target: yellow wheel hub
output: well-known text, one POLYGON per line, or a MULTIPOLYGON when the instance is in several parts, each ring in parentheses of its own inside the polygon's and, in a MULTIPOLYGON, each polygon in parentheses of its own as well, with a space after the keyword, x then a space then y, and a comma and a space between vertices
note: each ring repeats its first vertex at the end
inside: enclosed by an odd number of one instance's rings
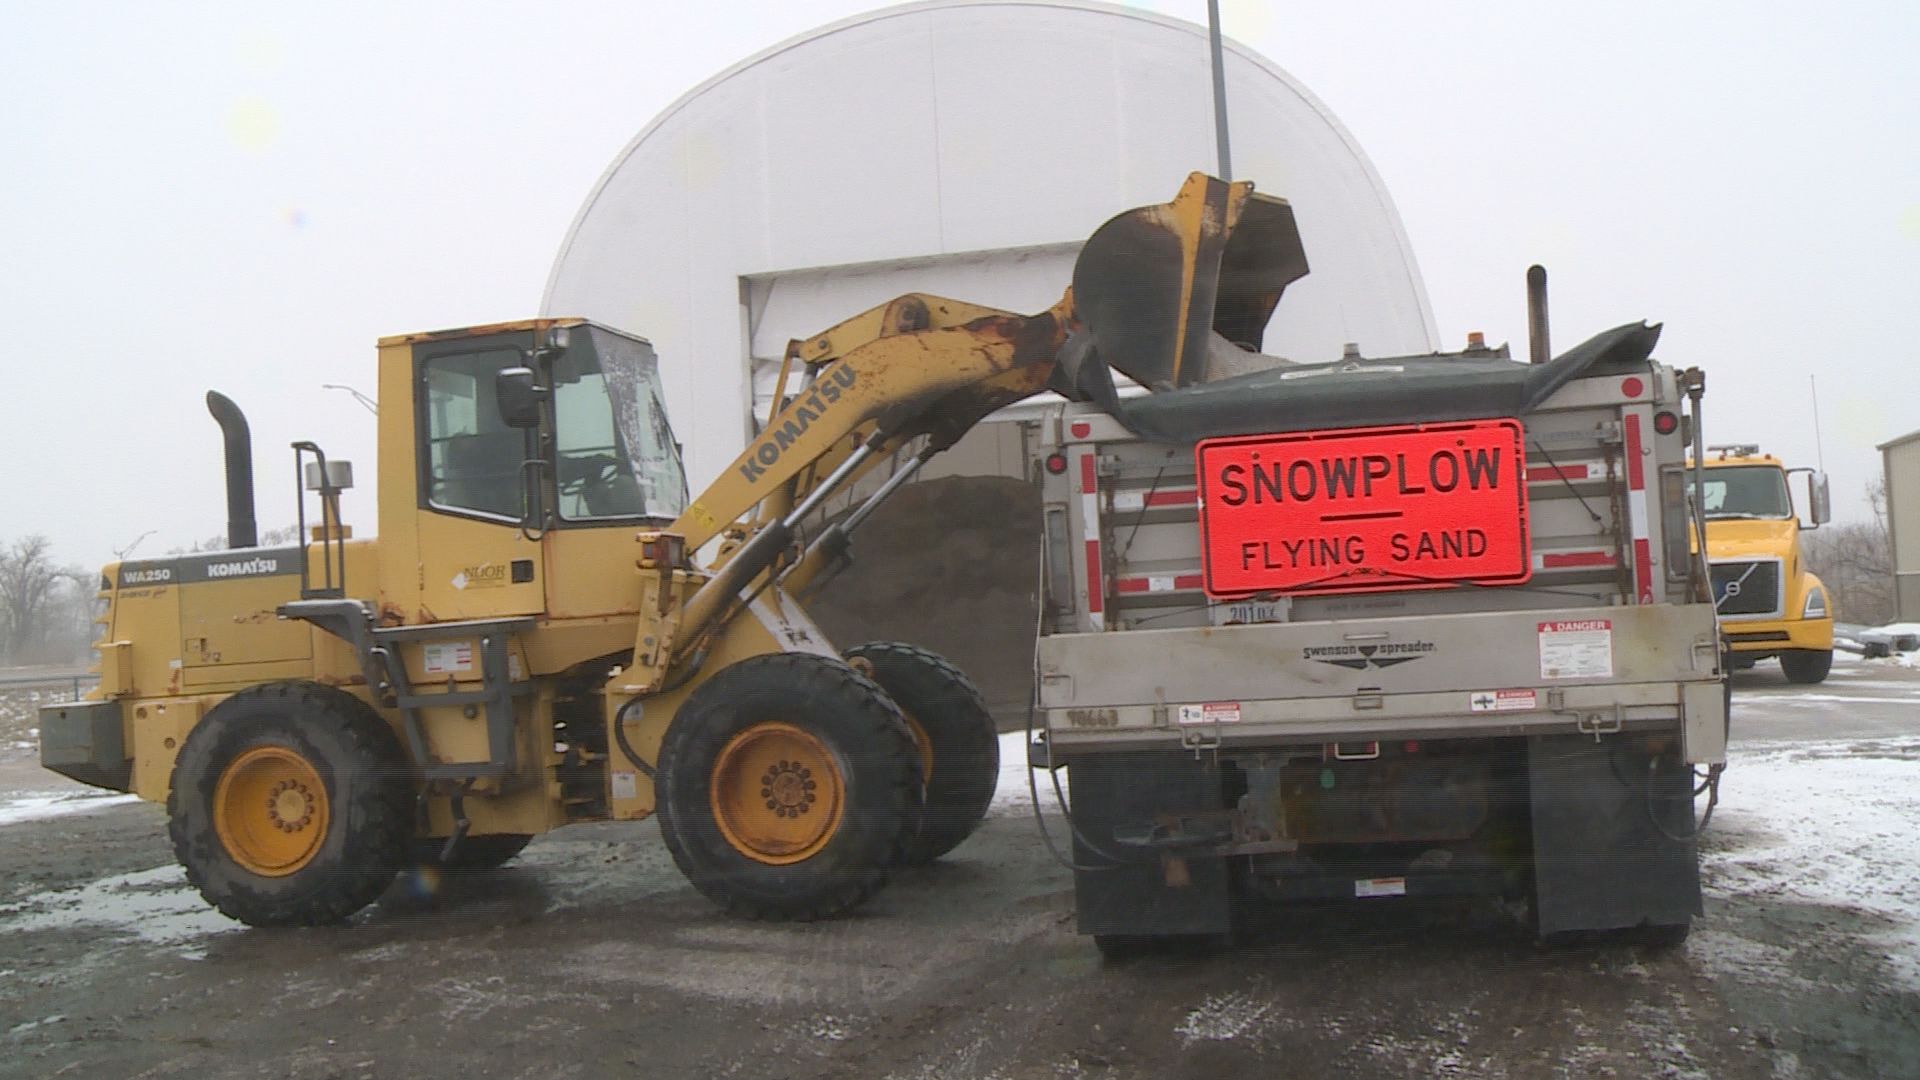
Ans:
POLYGON ((243 869, 262 876, 279 877, 297 872, 315 857, 328 832, 330 808, 324 784, 310 762, 294 750, 269 745, 248 750, 231 762, 217 783, 213 801, 213 815, 216 831, 225 850, 243 869))
POLYGON ((775 721, 754 725, 734 735, 715 758, 710 778, 709 804, 722 835, 735 850, 758 862, 773 865, 795 864, 817 854, 833 838, 843 814, 844 782, 837 760, 819 739, 797 726, 775 721))

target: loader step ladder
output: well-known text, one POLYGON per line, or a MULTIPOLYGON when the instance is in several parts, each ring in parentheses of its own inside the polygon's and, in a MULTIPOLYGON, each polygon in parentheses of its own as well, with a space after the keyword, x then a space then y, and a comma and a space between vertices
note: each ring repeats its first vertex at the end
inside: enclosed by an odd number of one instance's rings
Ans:
POLYGON ((375 625, 370 609, 361 601, 346 599, 309 599, 282 604, 278 609, 280 617, 307 621, 351 645, 376 701, 400 710, 411 754, 425 780, 463 780, 510 775, 515 769, 515 699, 533 692, 532 682, 511 680, 508 646, 513 635, 530 631, 537 621, 530 616, 385 627, 375 625), (451 675, 444 690, 422 693, 412 685, 399 649, 402 644, 478 639, 482 686, 479 690, 457 691, 451 675), (479 706, 484 709, 488 746, 488 761, 438 762, 430 757, 419 709, 439 706, 479 706))

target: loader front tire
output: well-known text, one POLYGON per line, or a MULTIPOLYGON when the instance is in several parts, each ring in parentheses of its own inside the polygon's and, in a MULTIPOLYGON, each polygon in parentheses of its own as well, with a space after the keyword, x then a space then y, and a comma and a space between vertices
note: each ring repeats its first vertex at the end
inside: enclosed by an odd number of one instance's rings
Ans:
POLYGON ((169 835, 177 857, 203 898, 230 917, 254 927, 316 925, 338 922, 377 899, 407 860, 412 835, 413 773, 392 729, 365 704, 341 690, 310 683, 265 684, 233 695, 216 706, 189 733, 174 764, 168 801, 169 835))
POLYGON ((656 807, 665 844, 691 884, 732 915, 753 919, 806 921, 838 915, 862 903, 884 885, 899 841, 918 806, 920 786, 913 739, 899 711, 881 688, 839 660, 808 654, 771 654, 744 659, 720 671, 690 695, 664 734, 655 779, 656 807))
POLYGON ((900 859, 907 866, 926 865, 958 846, 979 826, 994 796, 999 772, 999 737, 981 693, 964 673, 938 654, 903 642, 875 642, 857 646, 847 651, 849 661, 870 665, 873 678, 901 709, 915 740, 925 785, 924 801, 903 842, 900 859))

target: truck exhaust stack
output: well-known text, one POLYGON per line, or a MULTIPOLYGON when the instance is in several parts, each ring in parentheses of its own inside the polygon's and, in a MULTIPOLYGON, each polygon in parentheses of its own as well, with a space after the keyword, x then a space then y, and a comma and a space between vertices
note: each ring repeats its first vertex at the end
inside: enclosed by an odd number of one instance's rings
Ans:
POLYGON ((222 427, 224 446, 228 511, 227 542, 230 549, 252 548, 258 545, 251 461, 250 430, 243 412, 231 399, 216 391, 208 391, 206 401, 210 414, 222 427))
POLYGON ((1547 287, 1547 272, 1543 266, 1536 264, 1529 267, 1526 275, 1529 340, 1529 359, 1532 364, 1547 364, 1552 358, 1548 314, 1547 287))

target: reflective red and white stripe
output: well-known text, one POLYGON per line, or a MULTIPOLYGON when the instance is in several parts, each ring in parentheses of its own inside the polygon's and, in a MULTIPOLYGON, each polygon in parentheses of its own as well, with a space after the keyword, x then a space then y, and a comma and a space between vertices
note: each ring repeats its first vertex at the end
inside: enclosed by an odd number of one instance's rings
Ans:
POLYGON ((1535 552, 1532 557, 1534 570, 1546 571, 1603 568, 1610 568, 1616 566, 1616 560, 1612 552, 1604 550, 1580 550, 1571 551, 1535 552))
POLYGON ((1136 491, 1116 492, 1113 497, 1114 509, 1119 512, 1136 512, 1146 509, 1189 507, 1197 505, 1197 488, 1169 488, 1150 492, 1136 491))
POLYGON ((1100 514, 1096 460, 1095 455, 1090 449, 1077 454, 1081 485, 1081 510, 1082 514, 1088 619, 1093 629, 1102 631, 1105 627, 1100 530, 1100 514))
POLYGON ((1122 577, 1115 580, 1115 591, 1119 594, 1147 594, 1198 591, 1203 587, 1203 576, 1198 572, 1180 572, 1180 573, 1122 577))
POLYGON ((1604 462, 1584 461, 1557 463, 1553 465, 1529 466, 1527 470, 1527 481, 1530 486, 1552 483, 1606 479, 1607 473, 1604 462))
POLYGON ((1628 485, 1627 502, 1638 603, 1649 604, 1654 602, 1650 530, 1650 507, 1643 460, 1643 442, 1642 429, 1644 409, 1630 409, 1624 415, 1626 469, 1628 485))

